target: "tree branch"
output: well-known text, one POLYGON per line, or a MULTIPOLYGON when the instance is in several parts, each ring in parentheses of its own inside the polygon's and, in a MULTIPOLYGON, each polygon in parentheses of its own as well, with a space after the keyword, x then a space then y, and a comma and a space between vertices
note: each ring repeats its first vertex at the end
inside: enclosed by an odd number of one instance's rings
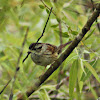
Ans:
MULTIPOLYGON (((36 91, 41 84, 45 82, 50 75, 59 67, 62 63, 71 53, 79 43, 87 32, 89 31, 91 26, 95 20, 96 20, 100 13, 100 2, 98 5, 97 3, 96 9, 92 15, 88 20, 85 25, 82 29, 82 30, 79 34, 73 41, 71 44, 61 55, 50 67, 39 79, 37 79, 36 83, 34 83, 32 84, 34 85, 27 89, 29 90, 26 91, 26 95, 29 97, 32 93, 36 91)), ((18 97, 18 99, 16 100, 25 100, 25 98, 23 94, 19 94, 18 97)))

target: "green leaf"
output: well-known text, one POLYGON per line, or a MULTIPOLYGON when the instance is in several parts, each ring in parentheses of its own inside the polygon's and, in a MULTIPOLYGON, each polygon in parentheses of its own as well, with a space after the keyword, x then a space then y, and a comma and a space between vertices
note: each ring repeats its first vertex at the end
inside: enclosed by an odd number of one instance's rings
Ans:
POLYGON ((96 3, 100 3, 100 1, 96 1, 96 3))
POLYGON ((79 84, 80 93, 81 93, 83 86, 83 81, 80 81, 79 84))
MULTIPOLYGON (((99 83, 100 83, 100 79, 95 70, 89 63, 85 61, 84 64, 86 67, 87 68, 88 68, 90 72, 92 72, 90 74, 92 73, 99 83)), ((89 75, 89 76, 90 76, 90 75, 89 75)))
POLYGON ((59 25, 57 24, 53 25, 50 27, 55 28, 59 25))
POLYGON ((68 57, 66 61, 64 63, 63 70, 67 70, 68 67, 65 66, 69 66, 70 63, 74 63, 72 62, 78 58, 78 54, 77 56, 75 52, 72 52, 68 57))
POLYGON ((80 60, 80 64, 82 69, 85 74, 87 73, 85 72, 83 62, 81 58, 80 60))
POLYGON ((90 84, 89 88, 90 87, 92 93, 95 98, 95 100, 99 100, 98 97, 97 93, 96 92, 92 86, 90 84))
POLYGON ((47 9, 46 10, 46 11, 49 15, 49 10, 47 9))
POLYGON ((59 24, 60 21, 60 18, 56 17, 56 18, 59 24))
POLYGON ((77 35, 79 33, 77 31, 73 31, 71 32, 73 35, 77 35))
POLYGON ((50 100, 50 98, 47 91, 44 89, 45 96, 45 100, 50 100))
POLYGON ((40 5, 38 6, 42 9, 46 8, 42 5, 40 5))
POLYGON ((2 62, 9 58, 8 56, 2 56, 4 57, 0 57, 0 62, 2 62))
POLYGON ((68 38, 69 37, 68 32, 63 32, 62 35, 62 37, 67 37, 68 38))
POLYGON ((38 93, 41 100, 50 100, 50 98, 46 90, 44 89, 43 89, 38 92, 40 93, 38 93))
POLYGON ((41 89, 45 89, 56 90, 55 85, 43 85, 43 86, 39 88, 41 89))
POLYGON ((69 83, 69 95, 71 98, 72 99, 73 98, 73 94, 76 82, 77 78, 78 68, 78 60, 75 60, 72 65, 71 69, 70 70, 69 83))
POLYGON ((86 40, 92 35, 95 30, 95 27, 88 35, 85 39, 86 40))
POLYGON ((83 72, 87 73, 84 71, 82 59, 77 60, 79 61, 78 66, 79 66, 78 69, 78 81, 77 81, 79 88, 79 92, 81 93, 83 86, 83 81, 80 81, 83 74, 83 72))
MULTIPOLYGON (((69 37, 68 32, 62 32, 62 37, 67 37, 68 38, 69 37)), ((56 30, 53 30, 59 35, 60 35, 60 31, 56 30)))
MULTIPOLYGON (((81 81, 85 81, 90 77, 92 73, 90 72, 88 68, 85 68, 86 75, 84 72, 81 78, 81 81)), ((97 61, 96 60, 90 63, 91 64, 93 68, 95 68, 97 64, 97 61)))

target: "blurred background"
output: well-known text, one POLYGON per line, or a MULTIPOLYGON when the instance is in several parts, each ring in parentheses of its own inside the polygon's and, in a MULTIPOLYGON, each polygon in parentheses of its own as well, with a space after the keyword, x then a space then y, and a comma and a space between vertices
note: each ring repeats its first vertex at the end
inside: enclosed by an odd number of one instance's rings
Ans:
MULTIPOLYGON (((37 65, 33 62, 32 61, 30 55, 28 58, 25 62, 26 63, 22 64, 22 60, 24 59, 27 54, 28 49, 30 44, 37 41, 41 34, 45 25, 51 7, 53 7, 53 12, 52 12, 47 26, 44 35, 39 42, 45 43, 49 43, 58 46, 62 43, 65 43, 69 41, 74 39, 81 31, 82 27, 84 26, 86 22, 92 14, 95 8, 96 4, 96 3, 100 3, 100 1, 98 0, 0 0, 0 91, 2 90, 5 85, 8 81, 10 79, 14 76, 15 71, 17 62, 25 35, 27 27, 29 27, 29 30, 26 42, 24 47, 23 54, 21 58, 20 63, 19 65, 20 69, 17 74, 17 76, 14 87, 14 96, 14 100, 18 99, 17 98, 18 93, 22 92, 23 93, 34 83, 35 83, 37 79, 44 71, 45 67, 37 65)), ((98 18, 93 24, 90 30, 85 36, 78 46, 56 71, 48 78, 44 84, 42 84, 40 88, 35 92, 31 95, 30 100, 67 100, 71 97, 71 95, 74 100, 97 100, 100 96, 100 17, 98 17, 98 18), (71 86, 73 87, 74 91, 71 91, 71 86), (77 76, 74 72, 74 67, 77 74, 77 76), (70 78, 70 72, 71 73, 72 81, 70 78), (73 80, 74 76, 76 76, 75 79, 77 80, 73 80), (70 93, 69 91, 70 88, 70 93)), ((10 92, 12 85, 12 81, 0 96, 0 100, 8 100, 10 93, 10 92)), ((49 66, 48 66, 46 70, 47 70, 49 66)))

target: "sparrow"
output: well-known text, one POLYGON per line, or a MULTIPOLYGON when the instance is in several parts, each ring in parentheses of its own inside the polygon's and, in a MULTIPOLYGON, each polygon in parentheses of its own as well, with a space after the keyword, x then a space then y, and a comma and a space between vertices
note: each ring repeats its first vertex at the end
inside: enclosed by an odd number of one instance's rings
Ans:
POLYGON ((71 40, 70 42, 68 42, 57 47, 57 46, 47 43, 34 43, 30 44, 29 48, 29 52, 27 53, 29 53, 25 59, 22 61, 24 62, 26 58, 27 58, 29 54, 31 54, 31 58, 34 63, 38 65, 45 66, 46 67, 48 65, 53 63, 58 57, 61 52, 61 51, 64 47, 72 42, 71 40))

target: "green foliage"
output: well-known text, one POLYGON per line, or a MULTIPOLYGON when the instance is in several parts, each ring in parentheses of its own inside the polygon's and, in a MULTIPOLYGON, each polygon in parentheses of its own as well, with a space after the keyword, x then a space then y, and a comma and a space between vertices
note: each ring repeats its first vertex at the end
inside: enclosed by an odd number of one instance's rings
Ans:
POLYGON ((40 5, 38 6, 42 9, 46 8, 42 5, 40 5))
POLYGON ((50 96, 49 98, 47 91, 44 89, 42 90, 40 90, 39 93, 39 98, 42 100, 50 100, 50 96))
MULTIPOLYGON (((22 3, 23 0, 0 0, 0 90, 2 90, 4 86, 14 75, 19 54, 21 50, 22 42, 24 38, 26 32, 26 28, 29 27, 30 29, 28 33, 28 35, 24 48, 23 54, 21 58, 19 66, 20 68, 19 72, 17 74, 17 78, 15 82, 14 89, 14 100, 16 100, 18 93, 20 92, 24 93, 27 89, 29 87, 34 83, 35 83, 37 79, 40 75, 44 73, 44 69, 47 70, 49 66, 45 69, 45 67, 37 65, 33 63, 30 56, 28 58, 23 65, 22 62, 26 55, 30 44, 37 41, 37 40, 40 36, 42 32, 49 13, 50 12, 49 8, 53 7, 53 12, 52 12, 45 32, 43 37, 41 38, 40 42, 53 44, 54 45, 59 46, 60 44, 60 35, 59 22, 61 22, 62 36, 63 43, 65 43, 69 41, 74 39, 81 31, 82 27, 83 27, 90 16, 93 12, 89 5, 90 4, 89 0, 83 0, 85 1, 79 0, 52 0, 52 2, 49 0, 43 0, 43 2, 40 1, 42 0, 24 0, 23 4, 22 3), (88 7, 84 7, 85 3, 88 6, 88 7), (79 5, 79 4, 83 4, 84 5, 79 5)), ((78 46, 75 49, 68 57, 63 63, 60 68, 59 68, 49 77, 47 81, 43 83, 39 89, 34 93, 32 94, 33 100, 35 97, 43 100, 49 100, 53 97, 67 99, 85 100, 97 99, 98 97, 98 88, 99 87, 95 88, 94 87, 99 85, 100 83, 100 49, 100 33, 97 27, 97 22, 95 22, 92 26, 90 30, 85 36, 78 46), (57 83, 62 80, 69 76, 69 80, 63 82, 63 83, 57 91, 56 87, 57 83), (92 98, 88 96, 92 94, 92 98), (90 93, 89 95, 86 93, 90 93)), ((12 82, 11 82, 0 96, 0 100, 8 100, 9 98, 12 82)), ((97 20, 99 24, 100 22, 100 16, 97 20)), ((94 0, 94 2, 98 2, 100 1, 94 0)), ((68 46, 63 50, 64 51, 68 46)))
POLYGON ((89 38, 93 33, 95 30, 94 28, 88 35, 89 36, 85 37, 85 40, 89 38))
POLYGON ((72 65, 71 69, 70 69, 69 82, 69 95, 71 99, 73 98, 73 94, 75 86, 75 84, 77 80, 78 66, 78 60, 75 60, 72 65))
POLYGON ((49 10, 47 9, 46 10, 46 11, 49 15, 49 10))
MULTIPOLYGON (((88 68, 90 72, 94 75, 95 78, 97 79, 98 82, 100 83, 100 80, 99 77, 93 67, 89 64, 90 63, 84 62, 84 64, 86 66, 86 68, 88 68)), ((89 74, 88 75, 89 75, 89 74)), ((88 76, 89 77, 89 76, 88 76)))
POLYGON ((95 70, 93 68, 95 68, 96 67, 97 61, 93 61, 93 62, 91 62, 91 65, 85 62, 86 65, 86 68, 85 71, 86 73, 83 73, 82 77, 81 77, 81 81, 86 81, 91 76, 91 74, 95 74, 96 77, 96 76, 99 82, 98 76, 96 74, 95 70), (91 66, 92 65, 92 66, 91 66), (90 71, 91 70, 91 71, 90 71))

